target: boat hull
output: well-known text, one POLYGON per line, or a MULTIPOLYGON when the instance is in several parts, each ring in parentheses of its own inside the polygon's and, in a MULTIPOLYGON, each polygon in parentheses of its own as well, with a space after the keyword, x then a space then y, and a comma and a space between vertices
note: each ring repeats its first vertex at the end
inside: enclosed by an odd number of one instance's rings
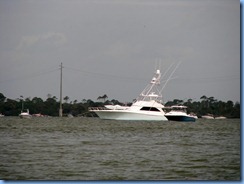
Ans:
POLYGON ((226 119, 228 118, 221 116, 219 117, 215 117, 215 119, 220 119, 218 120, 226 119))
POLYGON ((93 112, 95 112, 99 117, 99 118, 103 119, 114 120, 137 120, 154 121, 168 121, 168 120, 164 115, 163 113, 148 113, 133 112, 129 111, 125 111, 117 110, 119 111, 113 110, 97 110, 99 111, 94 110, 93 112))
POLYGON ((29 113, 29 109, 27 109, 27 112, 20 111, 22 112, 19 114, 20 119, 21 118, 30 119, 31 117, 31 115, 29 113))
POLYGON ((176 121, 191 122, 195 122, 196 118, 189 116, 182 116, 184 115, 180 116, 175 116, 169 115, 165 115, 168 120, 171 121, 176 121))

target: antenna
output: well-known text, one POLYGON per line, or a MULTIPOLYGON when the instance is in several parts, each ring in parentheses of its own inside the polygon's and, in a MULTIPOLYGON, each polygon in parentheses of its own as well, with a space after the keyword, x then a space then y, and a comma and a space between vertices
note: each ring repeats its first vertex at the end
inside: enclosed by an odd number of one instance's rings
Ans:
POLYGON ((161 63, 162 63, 161 59, 156 58, 155 63, 155 72, 157 70, 161 70, 161 63))
POLYGON ((20 98, 21 97, 22 104, 22 108, 21 112, 24 111, 24 100, 23 102, 24 98, 21 94, 20 98))
POLYGON ((160 58, 159 64, 159 68, 161 71, 161 66, 162 60, 160 58))
MULTIPOLYGON (((174 73, 181 63, 181 61, 179 62, 178 63, 175 68, 171 73, 167 80, 166 81, 160 92, 161 93, 165 87, 168 82, 171 78, 174 73)), ((172 66, 172 65, 171 64, 171 66, 172 66)), ((171 67, 170 66, 170 68, 171 68, 171 67)))

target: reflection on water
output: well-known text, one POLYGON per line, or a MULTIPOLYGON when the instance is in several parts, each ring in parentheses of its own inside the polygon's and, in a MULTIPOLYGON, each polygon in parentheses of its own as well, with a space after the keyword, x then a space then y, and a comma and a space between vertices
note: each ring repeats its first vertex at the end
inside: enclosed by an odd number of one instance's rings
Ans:
POLYGON ((195 123, 173 122, 113 121, 101 120, 97 118, 41 118, 23 119, 6 117, 0 119, 0 156, 1 160, 0 165, 0 177, 5 180, 37 180, 41 179, 46 180, 240 180, 240 119, 214 120, 206 120, 198 119, 195 123))

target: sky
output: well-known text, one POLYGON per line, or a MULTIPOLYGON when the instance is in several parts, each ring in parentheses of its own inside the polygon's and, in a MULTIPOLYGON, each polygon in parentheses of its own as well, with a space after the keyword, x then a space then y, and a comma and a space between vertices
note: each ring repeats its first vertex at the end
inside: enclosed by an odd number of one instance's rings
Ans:
POLYGON ((199 100, 203 95, 224 101, 240 101, 240 1, 236 0, 47 0, 0 0, 0 92, 10 99, 39 97, 46 99, 49 93, 59 99, 60 79, 60 63, 63 62, 63 97, 68 96, 70 101, 88 99, 96 101, 99 96, 107 95, 109 100, 116 99, 123 102, 130 102, 137 97, 150 81, 157 66, 164 72, 173 64, 181 63, 163 90, 163 98, 164 102, 175 99, 187 100, 188 99, 199 100))

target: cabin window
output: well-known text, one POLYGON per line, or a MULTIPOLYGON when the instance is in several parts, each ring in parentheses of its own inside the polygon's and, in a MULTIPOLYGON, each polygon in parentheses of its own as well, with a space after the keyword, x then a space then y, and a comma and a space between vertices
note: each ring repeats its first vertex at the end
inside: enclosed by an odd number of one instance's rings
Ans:
POLYGON ((150 111, 159 111, 157 108, 153 107, 143 107, 139 110, 150 111))

